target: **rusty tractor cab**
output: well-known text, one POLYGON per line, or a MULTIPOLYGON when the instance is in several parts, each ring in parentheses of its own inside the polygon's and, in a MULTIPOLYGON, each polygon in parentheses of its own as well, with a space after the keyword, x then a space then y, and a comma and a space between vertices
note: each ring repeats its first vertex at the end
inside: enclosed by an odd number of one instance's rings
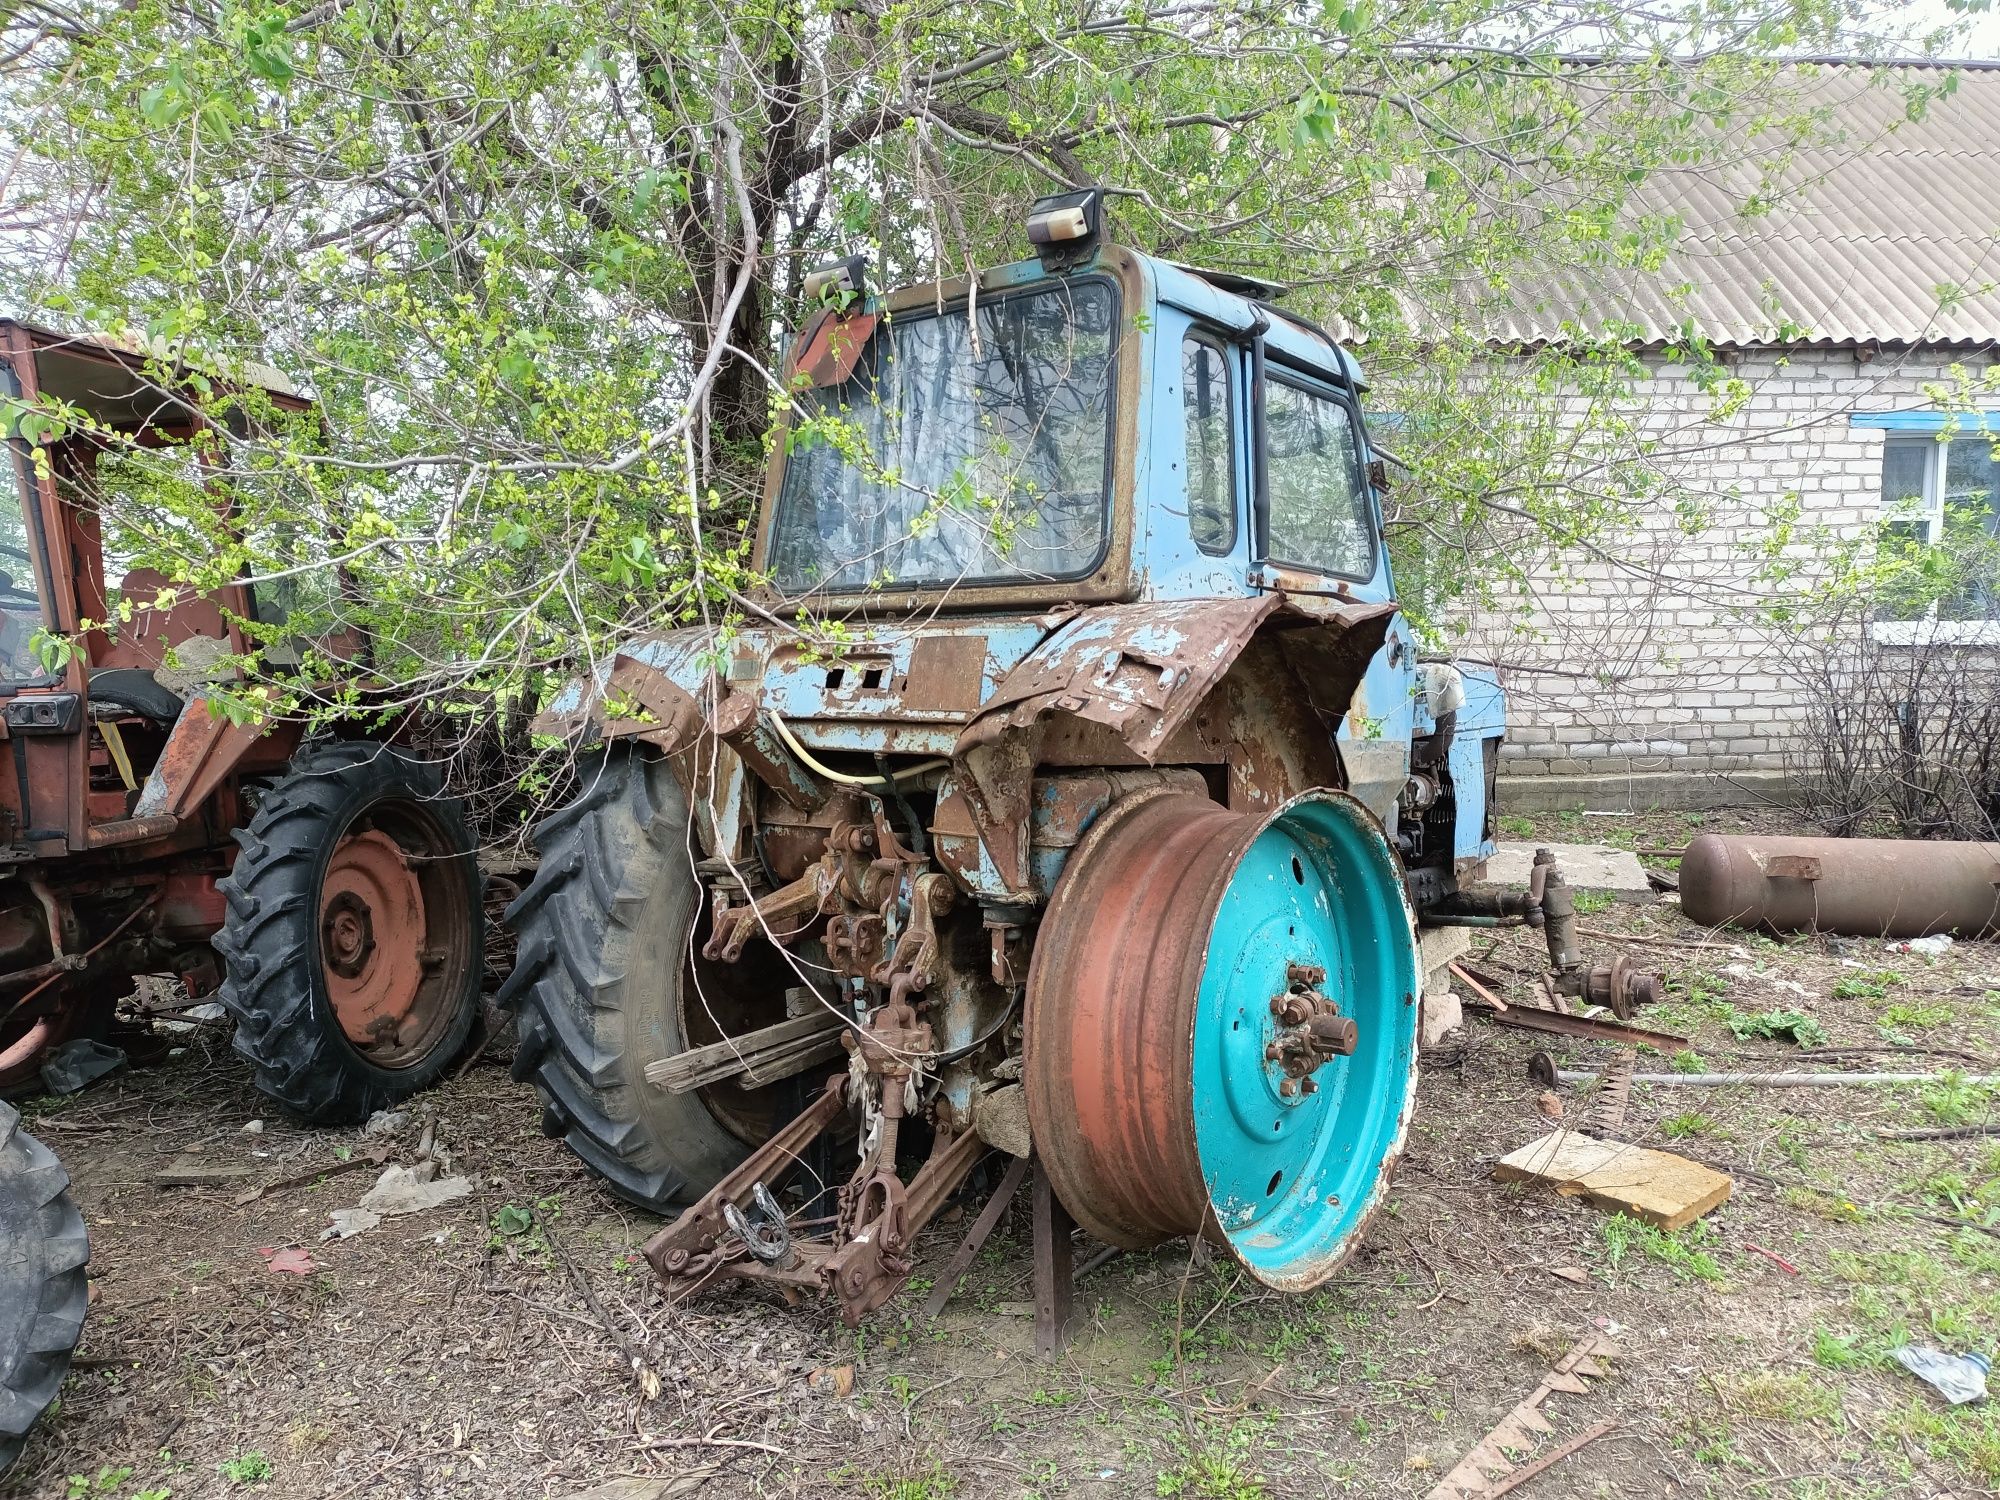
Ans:
MULTIPOLYGON (((1414 1092, 1421 919, 1468 908, 1458 885, 1488 857, 1504 698, 1492 674, 1424 658, 1395 604, 1355 359, 1259 285, 1150 258, 1104 241, 1098 192, 1039 202, 1027 224, 1037 257, 965 279, 877 295, 859 259, 817 273, 823 310, 799 334, 790 363, 802 412, 773 450, 754 560, 770 582, 761 623, 640 638, 554 704, 543 723, 594 745, 580 800, 542 825, 540 872, 512 910, 521 956, 502 998, 518 1010, 517 1072, 539 1084, 547 1126, 630 1200, 679 1215, 646 1249, 673 1289, 736 1276, 834 1295, 851 1322, 886 1300, 910 1273, 912 1239, 991 1151, 1040 1165, 1037 1205, 1118 1247, 1207 1234, 1269 1287, 1305 1290, 1328 1277, 1377 1210, 1404 1142, 1414 1092)), ((1037 1230, 1047 1259, 1068 1255, 1067 1233, 1037 1230)))
POLYGON ((312 1121, 351 1121, 430 1082, 463 1044, 475 1015, 480 965, 480 893, 473 846, 456 803, 440 797, 437 771, 400 746, 352 737, 302 744, 299 722, 241 725, 212 710, 205 689, 244 646, 242 621, 282 619, 243 582, 206 596, 174 598, 159 575, 139 568, 108 577, 97 504, 101 467, 121 448, 185 445, 200 427, 219 422, 241 437, 254 407, 307 413, 310 403, 270 371, 247 383, 257 401, 203 402, 135 345, 0 321, 0 395, 8 409, 9 485, 0 492, 0 946, 0 1091, 22 1092, 64 1044, 101 1037, 136 974, 177 975, 196 996, 218 989, 263 1092, 312 1121), (51 666, 34 647, 40 631, 77 641, 66 662, 51 666), (131 607, 128 623, 77 635, 84 622, 111 620, 116 597, 131 607), (55 431, 23 425, 39 409, 70 418, 55 431))

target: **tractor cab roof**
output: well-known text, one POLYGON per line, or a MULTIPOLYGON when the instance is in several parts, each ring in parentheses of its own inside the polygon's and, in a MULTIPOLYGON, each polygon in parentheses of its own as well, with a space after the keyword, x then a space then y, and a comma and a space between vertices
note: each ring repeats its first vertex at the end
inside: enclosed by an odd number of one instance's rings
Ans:
MULTIPOLYGON (((190 360, 160 340, 149 340, 136 334, 72 333, 12 319, 0 319, 0 353, 25 353, 32 356, 38 393, 82 409, 104 426, 126 430, 185 426, 196 416, 199 403, 190 399, 201 387, 260 392, 281 410, 309 410, 314 402, 278 370, 248 360, 229 370, 190 360), (157 378, 161 365, 170 363, 180 378, 172 385, 157 378)), ((228 426, 240 433, 248 428, 248 416, 236 407, 228 415, 228 426)))

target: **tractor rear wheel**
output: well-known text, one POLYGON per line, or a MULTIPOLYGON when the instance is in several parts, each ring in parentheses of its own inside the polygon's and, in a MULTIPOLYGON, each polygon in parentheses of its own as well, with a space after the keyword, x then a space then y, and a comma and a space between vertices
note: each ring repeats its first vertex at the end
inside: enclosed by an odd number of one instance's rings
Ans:
POLYGON ((686 799, 666 760, 628 747, 614 747, 578 765, 581 794, 535 830, 540 860, 533 880, 507 914, 518 940, 517 964, 497 999, 516 1016, 515 1078, 535 1083, 543 1101, 543 1130, 565 1143, 622 1198, 661 1214, 702 1194, 784 1121, 797 1090, 783 1083, 752 1091, 728 1083, 672 1094, 645 1082, 647 1064, 783 1019, 787 968, 777 951, 758 943, 735 965, 714 965, 698 958, 704 931, 704 888, 697 875, 686 799))
POLYGON ((29 1427, 56 1398, 83 1326, 88 1298, 86 1279, 89 1245, 85 1224, 68 1190, 69 1180, 52 1152, 20 1127, 18 1112, 0 1102, 0 1270, 0 1474, 8 1469, 20 1452, 29 1427))
POLYGON ((250 827, 235 834, 241 852, 221 888, 227 900, 227 922, 213 942, 226 967, 219 999, 237 1021, 235 1048, 251 1061, 258 1088, 289 1111, 315 1123, 350 1123, 434 1083, 463 1047, 476 1016, 482 969, 482 916, 477 855, 458 802, 442 796, 437 768, 393 746, 355 740, 308 749, 264 796, 250 827))
POLYGON ((1114 805, 1070 857, 1041 925, 1032 959, 1025 1012, 1024 1079, 1036 1147, 1059 1197, 1085 1229, 1110 1243, 1135 1248, 1198 1232, 1223 1241, 1259 1283, 1297 1292, 1321 1284, 1353 1247, 1382 1198, 1405 1138, 1415 1085, 1417 954, 1400 868, 1378 822, 1345 792, 1308 792, 1264 820, 1198 798, 1168 793, 1114 805))

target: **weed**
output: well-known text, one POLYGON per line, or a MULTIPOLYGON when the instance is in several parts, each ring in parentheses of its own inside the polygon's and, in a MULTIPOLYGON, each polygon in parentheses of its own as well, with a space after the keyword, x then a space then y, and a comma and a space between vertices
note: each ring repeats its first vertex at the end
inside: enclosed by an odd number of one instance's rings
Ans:
POLYGON ((1802 1046, 1817 1046, 1827 1041, 1829 1035, 1818 1021, 1804 1012, 1791 1009, 1775 1009, 1753 1015, 1736 1012, 1726 1018, 1726 1024, 1739 1039, 1760 1039, 1788 1040, 1802 1046))
POLYGON ((1884 999, 1890 988, 1905 981, 1901 972, 1893 969, 1866 971, 1845 975, 1835 983, 1832 993, 1836 999, 1884 999))
POLYGON ((1669 1064, 1670 1070, 1679 1074, 1695 1074, 1707 1071, 1708 1063, 1700 1053, 1689 1049, 1682 1049, 1674 1053, 1669 1064))
POLYGON ((487 1249, 489 1253, 504 1251, 511 1259, 523 1255, 545 1261, 551 1258, 552 1250, 543 1227, 543 1222, 552 1222, 561 1216, 561 1202, 559 1196, 538 1200, 531 1209, 512 1203, 504 1204, 492 1214, 487 1249))
POLYGON ((1533 837, 1535 830, 1533 822, 1524 816, 1516 815, 1502 815, 1498 820, 1498 826, 1502 834, 1515 839, 1525 839, 1533 837))
POLYGON ((1249 1452, 1253 1431, 1248 1424, 1238 1424, 1218 1441, 1206 1438, 1192 1441, 1176 1434, 1171 1440, 1178 1461, 1173 1467, 1156 1471, 1155 1494, 1165 1500, 1264 1500, 1269 1494, 1266 1479, 1249 1467, 1249 1452))
POLYGON ((1837 1371, 1849 1371, 1861 1368, 1870 1362, 1857 1348, 1858 1340, 1854 1335, 1835 1334, 1822 1326, 1815 1329, 1813 1344, 1813 1357, 1815 1362, 1824 1368, 1837 1371))
POLYGON ((1726 995, 1729 987, 1727 979, 1702 970, 1687 970, 1668 976, 1669 988, 1678 990, 1690 1004, 1697 1006, 1711 1006, 1726 995))
POLYGON ((1953 1010, 1948 1004, 1940 1003, 1927 1004, 1900 1002, 1885 1006, 1879 1023, 1886 1029, 1905 1029, 1928 1030, 1948 1022, 1953 1016, 1953 1010))
POLYGON ((1866 1216, 1864 1211, 1853 1201, 1803 1186, 1788 1185, 1781 1191, 1780 1198, 1786 1206, 1801 1210, 1829 1222, 1850 1224, 1862 1222, 1866 1216))
POLYGON ((1716 1122, 1704 1114, 1691 1111, 1671 1116, 1663 1121, 1661 1127, 1663 1133, 1670 1139, 1679 1139, 1714 1134, 1717 1129, 1716 1122))
POLYGON ((1985 1086, 1968 1081, 1961 1072, 1942 1073, 1934 1083, 1924 1085, 1919 1092, 1919 1101, 1926 1112, 1942 1125, 1955 1126, 1970 1123, 1987 1114, 1992 1092, 1985 1086))
POLYGON ((219 1473, 233 1484, 244 1485, 263 1483, 272 1478, 272 1468, 265 1455, 255 1450, 249 1450, 236 1457, 222 1461, 218 1466, 219 1473))
POLYGON ((1595 915, 1610 910, 1616 903, 1617 898, 1613 892, 1584 889, 1575 889, 1572 896, 1575 912, 1580 915, 1595 915))
POLYGON ((1637 1252, 1672 1269, 1681 1278, 1717 1282, 1724 1280, 1721 1267, 1705 1247, 1716 1239, 1716 1231, 1706 1220, 1698 1220, 1678 1231, 1665 1231, 1623 1213, 1606 1218, 1600 1229, 1608 1263, 1615 1269, 1637 1252))
POLYGON ((872 1500, 950 1500, 959 1494, 959 1481, 935 1461, 924 1472, 897 1476, 881 1475, 866 1476, 863 1480, 863 1487, 872 1500))
POLYGON ((87 1496, 108 1494, 116 1491, 131 1477, 133 1470, 129 1467, 111 1468, 107 1466, 99 1469, 94 1477, 87 1477, 80 1473, 67 1476, 65 1500, 84 1500, 87 1496))
POLYGON ((1839 1413, 1839 1398, 1808 1372, 1786 1372, 1766 1369, 1731 1373, 1716 1379, 1718 1393, 1732 1409, 1751 1417, 1773 1422, 1802 1423, 1834 1417, 1839 1413))

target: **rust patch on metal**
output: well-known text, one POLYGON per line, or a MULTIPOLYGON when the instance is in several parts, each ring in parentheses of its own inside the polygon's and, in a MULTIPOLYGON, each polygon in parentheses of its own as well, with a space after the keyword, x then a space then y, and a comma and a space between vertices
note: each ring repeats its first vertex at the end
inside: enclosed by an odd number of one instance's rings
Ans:
POLYGON ((879 320, 876 313, 862 311, 842 316, 831 309, 822 309, 813 315, 801 333, 792 369, 795 374, 803 374, 811 387, 822 389, 842 385, 850 378, 879 320))
POLYGON ((1187 1095, 1193 1073, 1193 1015, 1205 954, 1187 935, 1204 933, 1233 869, 1233 856, 1258 825, 1211 802, 1180 795, 1134 795, 1102 816, 1071 859, 1062 893, 1043 921, 1032 955, 1025 1012, 1023 1052, 1034 1144, 1057 1193, 1092 1236, 1131 1249, 1202 1230, 1210 1217, 1187 1095), (1152 934, 1157 940, 1133 943, 1132 934, 1152 934))
POLYGON ((904 705, 913 709, 968 713, 978 709, 987 651, 986 638, 978 635, 924 635, 913 643, 908 671, 901 695, 904 705))
POLYGON ((174 726, 134 809, 134 819, 164 815, 185 819, 217 789, 265 732, 262 726, 236 724, 213 710, 207 698, 198 696, 189 701, 174 726))

